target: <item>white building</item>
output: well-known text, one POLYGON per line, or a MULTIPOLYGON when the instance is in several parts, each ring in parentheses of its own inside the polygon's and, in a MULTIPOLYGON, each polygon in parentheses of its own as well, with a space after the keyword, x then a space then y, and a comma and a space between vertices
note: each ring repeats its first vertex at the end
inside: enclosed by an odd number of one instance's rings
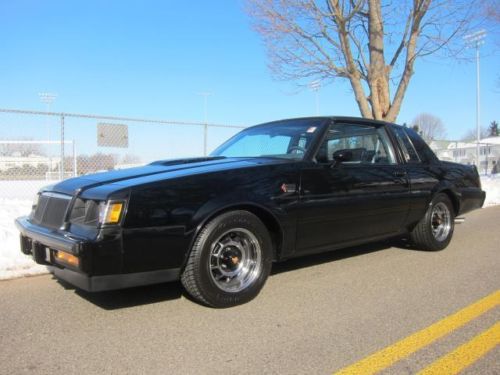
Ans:
POLYGON ((32 154, 28 156, 22 156, 18 153, 14 153, 9 156, 0 156, 0 171, 5 172, 13 168, 21 168, 25 166, 36 168, 40 166, 45 166, 49 167, 50 164, 52 170, 57 170, 59 167, 60 157, 50 157, 32 154))
POLYGON ((452 161, 464 164, 470 164, 479 165, 480 173, 489 173, 494 163, 500 162, 500 137, 489 137, 480 140, 480 163, 477 163, 477 159, 476 142, 450 142, 446 148, 435 147, 438 145, 431 145, 438 157, 442 160, 452 161))

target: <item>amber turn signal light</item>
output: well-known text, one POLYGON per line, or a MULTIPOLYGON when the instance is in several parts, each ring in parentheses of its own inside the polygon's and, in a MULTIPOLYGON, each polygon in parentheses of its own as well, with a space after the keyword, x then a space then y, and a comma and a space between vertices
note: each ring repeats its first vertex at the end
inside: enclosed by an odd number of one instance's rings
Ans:
POLYGON ((62 251, 57 251, 55 255, 56 259, 57 260, 64 263, 74 266, 78 266, 79 264, 79 259, 73 255, 62 251))
POLYGON ((105 203, 103 202, 100 206, 99 220, 101 224, 115 224, 119 223, 124 204, 121 202, 105 203))
POLYGON ((122 203, 114 203, 109 205, 107 212, 105 223, 109 223, 112 224, 117 223, 119 222, 123 205, 122 203))

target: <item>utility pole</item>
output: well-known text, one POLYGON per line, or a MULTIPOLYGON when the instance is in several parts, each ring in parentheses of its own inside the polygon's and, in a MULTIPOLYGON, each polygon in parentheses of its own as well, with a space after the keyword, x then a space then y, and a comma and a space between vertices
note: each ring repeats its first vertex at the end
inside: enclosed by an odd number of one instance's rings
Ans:
POLYGON ((207 156, 207 152, 208 144, 207 146, 208 132, 208 118, 207 114, 208 102, 208 97, 212 95, 212 93, 210 92, 200 92, 197 94, 203 96, 204 100, 204 156, 207 156))
POLYGON ((316 113, 315 111, 316 116, 319 116, 319 90, 321 86, 321 84, 320 80, 315 80, 310 83, 309 86, 310 89, 315 92, 315 99, 316 113))
POLYGON ((465 36, 464 38, 465 42, 469 48, 475 48, 476 52, 476 133, 476 154, 477 166, 479 172, 480 170, 480 142, 481 138, 480 117, 480 55, 479 50, 480 46, 484 44, 484 40, 486 36, 486 30, 481 30, 474 33, 465 36))
MULTIPOLYGON (((38 93, 38 95, 40 99, 40 101, 46 105, 46 112, 50 112, 51 108, 51 104, 53 103, 57 96, 57 94, 45 92, 40 92, 42 93, 38 93)), ((49 117, 47 114, 46 121, 47 132, 48 140, 47 138, 48 144, 48 153, 49 163, 48 167, 49 171, 49 177, 52 170, 52 161, 51 154, 50 141, 51 137, 50 126, 49 117)))
POLYGON ((65 137, 64 133, 65 127, 64 122, 65 120, 64 115, 61 115, 60 122, 61 120, 60 129, 61 133, 60 134, 60 143, 61 141, 60 148, 60 153, 59 174, 59 179, 62 180, 64 179, 64 168, 65 148, 64 150, 65 144, 65 137))

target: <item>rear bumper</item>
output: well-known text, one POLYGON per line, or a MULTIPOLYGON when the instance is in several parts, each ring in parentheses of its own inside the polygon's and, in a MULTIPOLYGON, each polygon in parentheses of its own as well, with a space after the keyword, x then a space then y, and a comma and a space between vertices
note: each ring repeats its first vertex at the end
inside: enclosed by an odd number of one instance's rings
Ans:
POLYGON ((473 210, 483 207, 486 196, 486 192, 480 189, 476 188, 471 188, 469 189, 465 189, 461 191, 460 201, 461 200, 459 215, 462 215, 473 210))
POLYGON ((116 273, 104 275, 91 275, 90 259, 102 246, 95 242, 88 239, 76 237, 69 233, 51 230, 31 223, 26 216, 16 219, 15 223, 21 234, 21 249, 24 254, 31 255, 36 263, 50 266, 50 270, 56 277, 65 281, 80 289, 91 292, 119 289, 178 280, 180 276, 180 268, 176 268, 132 273, 116 273), (71 254, 79 259, 78 266, 73 266, 56 261, 55 254, 58 250, 71 254))

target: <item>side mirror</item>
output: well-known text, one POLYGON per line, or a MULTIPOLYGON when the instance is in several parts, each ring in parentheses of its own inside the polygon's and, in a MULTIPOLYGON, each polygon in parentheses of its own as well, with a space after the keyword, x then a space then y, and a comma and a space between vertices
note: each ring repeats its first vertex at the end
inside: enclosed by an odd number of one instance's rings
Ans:
POLYGON ((333 153, 333 157, 334 163, 331 165, 333 166, 337 165, 339 163, 350 161, 353 159, 353 154, 351 151, 343 149, 344 150, 338 150, 333 153))

